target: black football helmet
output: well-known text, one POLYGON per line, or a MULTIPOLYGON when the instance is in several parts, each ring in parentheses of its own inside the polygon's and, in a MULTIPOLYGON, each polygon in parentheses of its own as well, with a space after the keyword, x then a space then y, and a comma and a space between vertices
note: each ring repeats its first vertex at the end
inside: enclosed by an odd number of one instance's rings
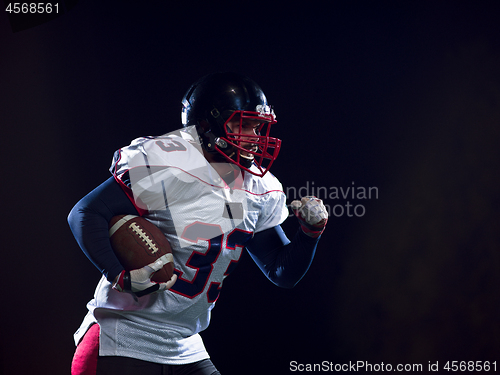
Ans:
POLYGON ((252 79, 236 73, 216 73, 205 76, 191 86, 182 100, 182 122, 184 127, 195 125, 201 140, 202 147, 208 152, 217 155, 222 161, 230 161, 248 172, 261 177, 265 175, 278 155, 281 145, 281 140, 269 136, 271 126, 277 122, 273 109, 268 105, 266 97, 260 87, 252 79), (242 134, 242 130, 245 120, 251 120, 260 122, 255 131, 255 135, 242 134), (231 121, 239 121, 239 132, 226 125, 231 121), (256 166, 257 171, 251 170, 252 164, 256 166), (249 149, 248 144, 253 145, 249 149), (246 144, 246 148, 241 145, 246 144))

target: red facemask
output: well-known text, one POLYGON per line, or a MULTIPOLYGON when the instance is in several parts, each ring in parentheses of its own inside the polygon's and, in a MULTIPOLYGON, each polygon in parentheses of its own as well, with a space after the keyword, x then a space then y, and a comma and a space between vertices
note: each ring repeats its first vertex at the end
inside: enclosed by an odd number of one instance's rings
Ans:
POLYGON ((266 106, 265 110, 259 112, 247 111, 234 111, 224 124, 225 136, 220 138, 216 143, 215 149, 228 160, 248 172, 257 176, 261 177, 265 175, 277 157, 281 146, 281 141, 280 139, 269 136, 271 125, 276 123, 275 115, 270 108, 266 106), (251 132, 255 134, 243 134, 243 129, 245 120, 259 121, 260 125, 251 132), (233 126, 232 132, 227 124, 234 120, 239 121, 239 127, 233 126), (228 145, 233 147, 225 147, 224 142, 228 145), (251 170, 252 164, 256 167, 251 170))

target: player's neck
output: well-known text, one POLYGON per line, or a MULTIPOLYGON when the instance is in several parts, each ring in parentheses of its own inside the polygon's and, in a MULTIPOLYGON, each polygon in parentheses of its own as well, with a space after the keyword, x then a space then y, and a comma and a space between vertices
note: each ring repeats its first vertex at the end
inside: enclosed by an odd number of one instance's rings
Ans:
POLYGON ((235 165, 226 161, 222 161, 217 159, 216 155, 211 154, 203 150, 205 157, 214 169, 225 182, 230 187, 239 176, 240 176, 242 171, 235 165))

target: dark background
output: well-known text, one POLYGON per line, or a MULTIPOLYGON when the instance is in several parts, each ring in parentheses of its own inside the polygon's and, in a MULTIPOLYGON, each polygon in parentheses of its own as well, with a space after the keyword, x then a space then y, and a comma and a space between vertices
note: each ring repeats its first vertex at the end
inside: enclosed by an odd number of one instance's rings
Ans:
MULTIPOLYGON (((326 205, 362 204, 367 209, 363 217, 332 216, 307 276, 292 290, 282 290, 269 283, 247 255, 227 281, 213 314, 212 324, 202 336, 221 374, 289 374, 290 360, 301 363, 367 361, 372 364, 428 364, 438 361, 441 369, 447 361, 496 361, 500 372, 500 217, 499 179, 500 163, 500 43, 498 2, 291 2, 278 5, 241 1, 226 5, 220 2, 120 1, 81 1, 63 6, 64 14, 33 27, 19 25, 19 19, 9 19, 3 7, 0 17, 0 88, 2 228, 1 365, 4 374, 68 374, 74 347, 72 336, 84 315, 100 275, 79 249, 67 226, 66 215, 78 200, 107 177, 113 151, 141 135, 158 135, 180 127, 180 99, 193 81, 210 72, 230 70, 249 75, 261 85, 279 117, 273 133, 285 144, 272 170, 286 188, 314 187, 378 187, 378 199, 324 198, 326 205)), ((297 227, 293 217, 283 225, 291 236, 297 227)))

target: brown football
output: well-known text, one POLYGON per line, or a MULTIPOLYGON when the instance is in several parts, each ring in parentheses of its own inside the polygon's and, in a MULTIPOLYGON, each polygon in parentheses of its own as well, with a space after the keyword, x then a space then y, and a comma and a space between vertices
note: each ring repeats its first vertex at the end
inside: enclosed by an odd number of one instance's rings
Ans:
MULTIPOLYGON (((165 254, 171 254, 172 250, 168 240, 158 227, 142 217, 131 215, 117 215, 110 220, 109 227, 110 240, 113 249, 120 262, 127 271, 140 268, 152 263, 165 254)), ((172 277, 174 269, 173 262, 169 262, 153 275, 152 280, 158 282, 166 282, 172 277)))

